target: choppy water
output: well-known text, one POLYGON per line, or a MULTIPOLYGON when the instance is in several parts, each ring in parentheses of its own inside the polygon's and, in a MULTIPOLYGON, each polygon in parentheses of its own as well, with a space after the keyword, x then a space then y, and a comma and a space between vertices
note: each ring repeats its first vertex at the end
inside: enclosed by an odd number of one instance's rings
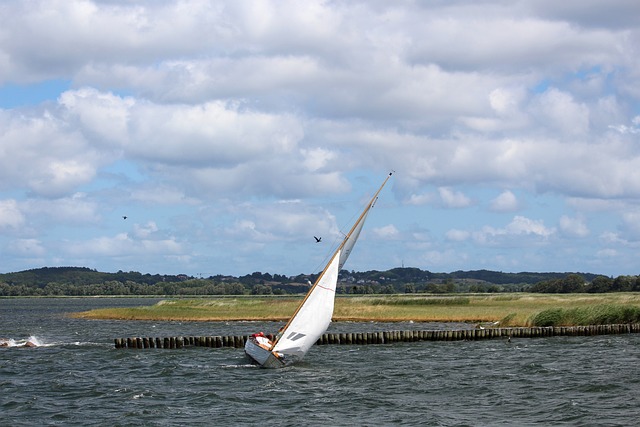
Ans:
MULTIPOLYGON (((192 348, 177 350, 115 350, 112 338, 130 336, 225 335, 275 330, 278 325, 247 322, 207 323, 94 321, 66 318, 64 313, 98 307, 151 304, 154 299, 0 299, 0 337, 22 341, 32 337, 42 345, 37 348, 0 348, 0 425, 22 426, 43 425, 140 425, 161 426, 196 425, 324 425, 525 426, 530 425, 615 426, 637 425, 640 413, 640 334, 609 336, 501 340, 409 343, 362 346, 321 346, 313 348, 302 364, 279 370, 262 370, 249 365, 241 349, 192 348)), ((450 325, 332 324, 334 330, 360 331, 442 327, 450 325)))

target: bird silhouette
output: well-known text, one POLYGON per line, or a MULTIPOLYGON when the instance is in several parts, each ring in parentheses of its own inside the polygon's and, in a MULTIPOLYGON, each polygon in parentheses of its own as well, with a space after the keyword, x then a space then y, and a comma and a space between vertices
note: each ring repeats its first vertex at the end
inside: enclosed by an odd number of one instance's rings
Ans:
POLYGON ((128 217, 126 216, 122 216, 122 217, 125 221, 128 217))
POLYGON ((318 238, 319 237, 314 236, 315 241, 316 239, 316 243, 322 242, 321 241, 322 237, 318 238))

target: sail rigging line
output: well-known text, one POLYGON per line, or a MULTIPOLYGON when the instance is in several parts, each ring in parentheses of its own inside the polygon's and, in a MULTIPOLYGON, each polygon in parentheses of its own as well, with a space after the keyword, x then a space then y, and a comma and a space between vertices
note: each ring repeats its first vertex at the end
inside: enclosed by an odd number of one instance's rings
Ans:
MULTIPOLYGON (((354 224, 333 255, 314 283, 305 296, 303 300, 298 306, 293 314, 283 328, 271 345, 270 350, 271 352, 280 340, 280 338, 284 336, 293 320, 300 311, 310 296, 321 281, 326 272, 333 263, 337 255, 339 258, 341 255, 341 251, 355 230, 359 229, 356 238, 361 228, 361 223, 375 203, 379 194, 390 178, 393 174, 392 170, 388 175, 382 184, 368 203, 358 219, 354 224)), ((347 256, 348 256, 353 246, 347 250, 347 256)), ((339 267, 338 272, 339 274, 340 268, 339 267)), ((323 287, 321 288, 329 290, 323 287)))

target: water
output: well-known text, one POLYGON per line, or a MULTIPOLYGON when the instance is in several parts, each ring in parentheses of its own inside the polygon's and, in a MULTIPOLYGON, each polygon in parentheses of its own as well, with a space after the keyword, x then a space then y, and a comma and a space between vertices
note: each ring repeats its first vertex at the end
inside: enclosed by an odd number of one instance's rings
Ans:
MULTIPOLYGON (((131 336, 226 335, 276 330, 278 324, 248 322, 210 323, 95 321, 65 318, 64 313, 99 307, 152 304, 156 299, 0 299, 0 336, 23 342, 31 336, 42 345, 37 348, 0 348, 0 425, 157 426, 205 425, 349 426, 356 425, 493 426, 562 425, 577 426, 626 426, 636 424, 640 409, 640 334, 607 336, 501 340, 403 343, 387 345, 314 347, 302 364, 278 370, 261 370, 249 364, 241 349, 190 348, 178 350, 115 350, 112 338, 131 336)), ((358 332, 372 330, 447 328, 452 325, 347 323, 331 325, 334 330, 358 332)))

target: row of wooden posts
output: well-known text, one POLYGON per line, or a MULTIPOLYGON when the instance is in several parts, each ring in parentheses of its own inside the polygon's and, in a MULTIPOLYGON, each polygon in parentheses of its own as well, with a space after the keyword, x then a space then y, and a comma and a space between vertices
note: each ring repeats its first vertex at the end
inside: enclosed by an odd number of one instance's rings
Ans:
MULTIPOLYGON (((497 328, 450 330, 413 330, 378 332, 352 333, 324 333, 315 344, 320 345, 340 344, 347 345, 385 344, 400 342, 473 340, 501 338, 528 338, 562 336, 583 336, 634 333, 640 333, 640 324, 614 324, 610 325, 576 326, 566 327, 531 327, 497 328)), ((248 336, 236 335, 234 336, 201 336, 153 338, 149 337, 140 337, 118 338, 114 340, 116 348, 146 349, 151 348, 177 349, 191 346, 217 348, 229 347, 236 348, 243 348, 248 336)), ((273 335, 266 335, 272 340, 273 335)))

